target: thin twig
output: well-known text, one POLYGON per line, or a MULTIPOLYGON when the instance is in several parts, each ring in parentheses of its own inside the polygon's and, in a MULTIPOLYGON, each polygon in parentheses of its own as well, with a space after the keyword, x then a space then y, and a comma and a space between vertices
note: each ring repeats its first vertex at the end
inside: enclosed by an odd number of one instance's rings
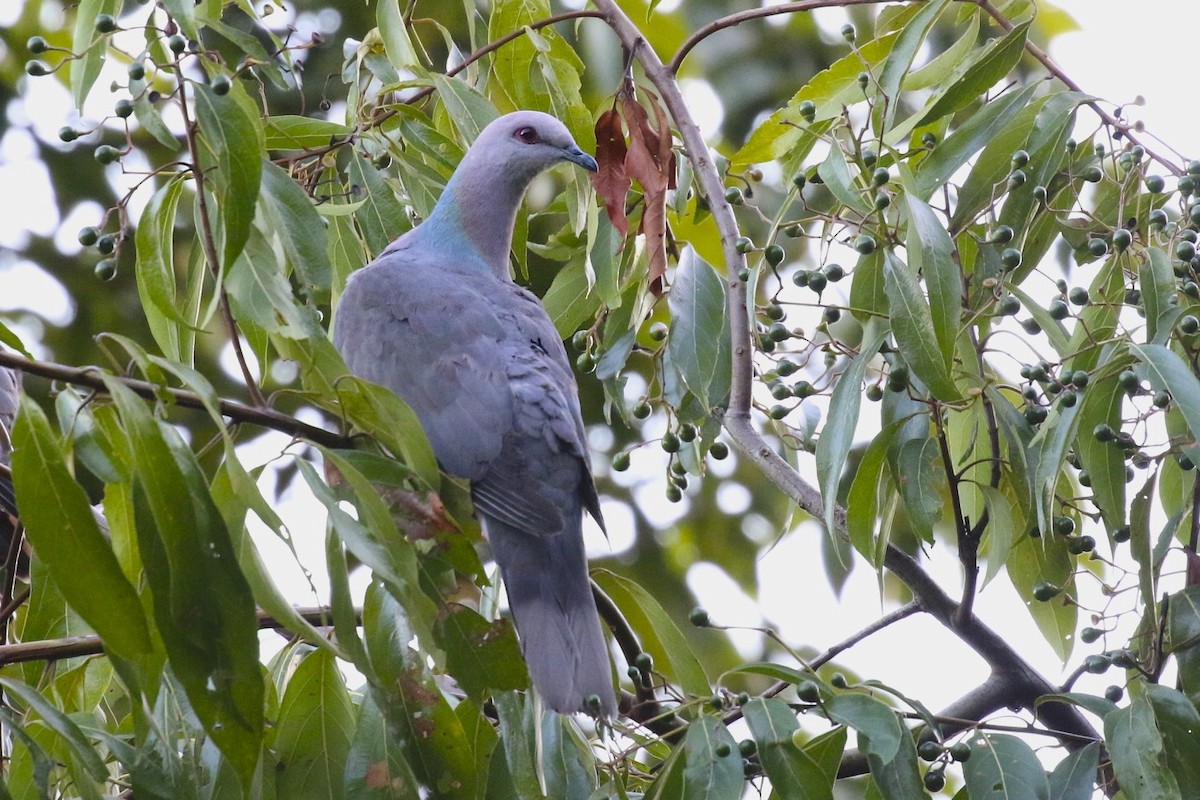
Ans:
MULTIPOLYGON (((345 448, 351 446, 351 438, 338 433, 305 423, 291 416, 267 407, 256 407, 225 399, 217 399, 216 404, 221 413, 232 420, 251 424, 278 431, 328 447, 345 448)), ((0 366, 9 367, 24 373, 88 388, 100 393, 107 393, 102 373, 98 368, 77 368, 51 362, 31 360, 12 352, 0 350, 0 366)), ((204 398, 195 392, 163 386, 132 378, 116 377, 119 382, 141 397, 152 400, 167 395, 179 406, 201 410, 207 409, 204 398)))

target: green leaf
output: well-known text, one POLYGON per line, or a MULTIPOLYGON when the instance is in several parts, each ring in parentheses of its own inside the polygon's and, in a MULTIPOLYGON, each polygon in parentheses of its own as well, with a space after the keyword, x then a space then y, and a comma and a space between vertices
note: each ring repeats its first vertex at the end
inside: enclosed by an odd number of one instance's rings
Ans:
POLYGON ((914 181, 910 171, 902 166, 900 174, 905 187, 904 198, 909 220, 905 238, 905 244, 910 268, 916 271, 924 280, 927 290, 934 335, 940 347, 945 367, 950 370, 960 327, 962 309, 963 285, 957 260, 954 256, 954 244, 942 223, 929 205, 912 193, 914 181))
POLYGON ((107 768, 95 748, 73 720, 38 691, 22 682, 9 678, 0 677, 0 685, 11 695, 17 698, 39 716, 50 730, 54 731, 67 745, 73 757, 78 760, 86 773, 93 781, 103 781, 109 777, 107 768))
POLYGON ((138 594, 123 573, 108 541, 103 537, 84 491, 71 475, 56 438, 42 409, 30 399, 23 397, 13 432, 12 474, 21 517, 29 541, 56 580, 63 596, 100 636, 108 649, 116 655, 134 662, 152 650, 149 631, 138 594))
POLYGON ((276 151, 285 150, 304 150, 326 146, 349 135, 352 131, 350 126, 325 120, 295 115, 275 115, 265 121, 264 138, 264 146, 266 150, 276 151))
POLYGON ((724 405, 728 399, 731 379, 730 326, 724 282, 712 266, 703 261, 694 250, 688 249, 680 260, 668 300, 672 320, 668 350, 689 391, 703 403, 706 409, 724 405))
POLYGON ((257 626, 252 592, 239 569, 229 535, 192 452, 183 444, 174 428, 154 420, 142 401, 116 379, 106 379, 106 387, 120 413, 135 459, 134 501, 138 543, 148 585, 153 594, 155 619, 173 669, 203 727, 247 785, 259 760, 263 724, 263 683, 258 660, 257 626))
POLYGON ((371 695, 367 693, 359 706, 356 728, 346 760, 345 774, 346 800, 406 800, 419 792, 417 781, 398 744, 388 731, 384 717, 371 695))
POLYGON ((821 491, 824 502, 824 522, 831 537, 836 530, 835 513, 837 502, 837 490, 846 461, 854 442, 862 396, 862 382, 870 362, 875 358, 888 333, 887 325, 875 317, 865 323, 859 352, 843 372, 834 389, 830 402, 830 414, 817 444, 816 460, 821 491))
POLYGON ((498 117, 499 113, 494 105, 489 99, 468 83, 460 78, 435 73, 433 79, 442 103, 460 135, 467 141, 474 141, 485 126, 498 117))
POLYGON ((1014 539, 1018 532, 1012 503, 1002 491, 982 484, 979 488, 984 495, 989 516, 989 523, 987 527, 987 566, 982 586, 985 588, 1007 562, 1014 539))
POLYGON ((1049 776, 1050 800, 1089 800, 1093 797, 1101 744, 1097 742, 1093 742, 1067 755, 1055 768, 1049 776))
MULTIPOLYGON (((940 141, 917 167, 917 195, 923 199, 928 198, 941 187, 983 147, 989 146, 985 153, 989 158, 986 163, 982 155, 959 196, 951 224, 951 228, 958 229, 966 218, 967 211, 974 215, 976 210, 973 195, 968 193, 966 186, 979 186, 983 179, 974 177, 977 171, 989 166, 998 158, 989 143, 998 139, 1017 116, 1023 111, 1038 88, 1038 84, 1034 83, 1017 91, 1008 93, 987 103, 960 124, 951 135, 940 141)), ((1009 137, 1019 137, 1023 142, 1027 127, 1014 125, 1009 137)), ((995 162, 995 172, 1011 167, 1009 160, 1011 149, 1004 155, 1003 163, 995 162)), ((1003 174, 988 174, 994 184, 1003 174)), ((991 183, 986 186, 990 191, 991 183)), ((1033 111, 1028 116, 1032 119, 1033 111)))
POLYGON ((1146 256, 1141 262, 1139 271, 1140 289, 1143 300, 1147 325, 1146 330, 1146 343, 1163 344, 1174 326, 1164 322, 1174 315, 1175 307, 1171 302, 1175 297, 1177 280, 1174 275, 1169 258, 1160 247, 1146 247, 1146 256))
POLYGON ((639 637, 645 651, 653 657, 655 668, 671 681, 679 684, 685 692, 698 697, 708 697, 712 691, 709 679, 687 640, 656 599, 638 583, 605 570, 595 570, 592 577, 618 607, 639 637))
POLYGON ((76 11, 71 47, 71 51, 81 56, 70 63, 70 86, 76 109, 82 113, 84 103, 104 64, 109 35, 98 34, 95 28, 95 20, 101 13, 116 17, 119 12, 119 3, 115 0, 81 0, 76 11))
POLYGON ((900 745, 893 758, 885 762, 875 752, 876 748, 869 742, 867 734, 859 730, 859 747, 868 754, 868 762, 872 776, 884 800, 910 800, 926 796, 917 761, 916 748, 909 730, 906 726, 900 725, 900 745))
POLYGON ((177 207, 186 182, 177 176, 156 192, 144 209, 136 231, 136 259, 135 272, 140 300, 151 332, 159 347, 168 358, 181 360, 180 327, 191 325, 178 308, 177 288, 174 258, 174 231, 177 207))
POLYGON ((900 260, 891 250, 885 252, 883 268, 893 333, 902 356, 915 375, 925 383, 935 398, 949 402, 961 399, 961 394, 951 377, 946 358, 939 348, 930 307, 919 285, 914 269, 900 260))
POLYGON ((1089 473, 1094 501, 1109 531, 1114 531, 1126 523, 1126 464, 1121 449, 1110 442, 1099 442, 1092 433, 1098 425, 1107 424, 1115 431, 1120 429, 1124 393, 1118 382, 1118 373, 1111 368, 1129 360, 1126 355, 1118 361, 1110 357, 1105 363, 1105 372, 1113 371, 1105 377, 1093 380, 1083 397, 1074 449, 1082 466, 1089 473))
POLYGON ((839 140, 835 138, 831 144, 828 156, 818 167, 818 173, 827 188, 834 196, 837 201, 848 208, 856 210, 865 215, 870 212, 871 207, 851 176, 845 153, 842 148, 839 140))
POLYGON ((601 303, 599 293, 590 291, 583 258, 573 261, 558 272, 543 298, 543 303, 558 332, 564 339, 568 338, 596 313, 601 303))
MULTIPOLYGON (((354 425, 376 439, 405 464, 426 486, 433 487, 440 485, 440 477, 436 460, 416 413, 390 390, 352 376, 346 376, 337 383, 337 395, 346 416, 354 425)), ((326 346, 328 340, 322 340, 321 347, 326 346)))
MULTIPOLYGON (((946 466, 942 461, 938 442, 926 432, 925 436, 900 442, 892 469, 892 476, 904 505, 914 532, 924 541, 933 542, 933 526, 941 519, 943 508, 950 493, 946 476, 946 466)), ((884 557, 881 552, 876 559, 884 557)))
POLYGON ((870 443, 859 462, 846 501, 847 520, 846 525, 851 544, 877 569, 881 566, 879 562, 880 554, 887 549, 879 546, 875 536, 879 506, 879 479, 886 463, 890 446, 897 430, 903 425, 903 420, 886 425, 870 443))
POLYGON ((1167 617, 1167 636, 1171 651, 1175 656, 1178 663, 1180 685, 1194 703, 1200 702, 1200 586, 1191 585, 1170 596, 1167 617))
POLYGON ((1200 728, 1200 713, 1183 693, 1159 684, 1146 683, 1145 694, 1154 712, 1163 741, 1163 747, 1169 770, 1179 786, 1181 798, 1197 797, 1200 790, 1200 737, 1196 736, 1200 728))
POLYGON ((1161 731, 1158 727, 1154 710, 1146 697, 1139 694, 1132 697, 1129 705, 1112 712, 1104 718, 1104 734, 1113 769, 1125 795, 1132 800, 1182 800, 1182 795, 1177 781, 1170 768, 1161 731))
POLYGON ((1025 535, 1019 537, 1013 546, 1006 567, 1012 582, 1045 640, 1064 662, 1069 658, 1075 642, 1074 634, 1077 626, 1078 606, 1068 598, 1074 587, 1072 573, 1074 562, 1062 538, 1047 533, 1039 539, 1025 535), (1047 602, 1038 601, 1033 595, 1033 588, 1042 580, 1061 588, 1063 593, 1047 602))
POLYGON ((682 797, 710 800, 738 800, 742 797, 743 781, 742 761, 736 741, 718 716, 705 715, 689 724, 682 745, 684 756, 684 766, 682 776, 682 797))
MULTIPOLYGON (((1173 402, 1182 414, 1194 442, 1200 439, 1200 381, 1180 356, 1170 349, 1161 345, 1139 345, 1130 343, 1130 351, 1143 362, 1139 369, 1150 382, 1155 391, 1165 390, 1169 392, 1173 402)), ((1200 449, 1194 443, 1184 450, 1194 462, 1200 460, 1200 449)))
POLYGON ((331 283, 331 268, 329 262, 325 224, 315 209, 309 197, 285 171, 268 160, 264 160, 261 190, 261 198, 266 217, 300 286, 301 295, 307 296, 329 292, 331 283))
POLYGON ((589 744, 581 735, 578 728, 568 716, 552 713, 541 715, 541 771, 545 784, 547 797, 559 800, 589 800, 597 785, 596 759, 589 744))
POLYGON ((421 65, 398 0, 382 0, 377 4, 376 20, 388 60, 394 67, 421 72, 421 65))
POLYGON ((830 719, 848 726, 868 737, 868 743, 862 746, 866 753, 877 758, 883 763, 887 763, 897 756, 902 740, 902 726, 894 709, 869 695, 857 693, 841 693, 824 702, 824 708, 830 719))
POLYGON ((391 241, 412 227, 404 207, 397 198, 393 189, 385 181, 379 171, 370 161, 356 154, 351 158, 347 171, 351 196, 365 198, 365 204, 353 215, 371 254, 377 255, 384 250, 391 241))
POLYGON ((882 109, 881 123, 877 119, 876 130, 879 135, 891 128, 899 103, 899 89, 936 19, 949 4, 949 0, 932 0, 922 6, 901 31, 878 77, 880 91, 885 100, 875 108, 882 109))
POLYGON ((218 245, 220 264, 210 266, 225 271, 233 264, 249 237, 258 198, 262 169, 263 136, 257 109, 240 82, 235 82, 227 95, 217 95, 206 85, 196 85, 194 97, 200 165, 211 193, 210 202, 216 205, 216 216, 210 220, 218 245))
POLYGON ((979 734, 971 739, 971 758, 964 763, 964 778, 972 800, 1050 800, 1050 788, 1046 773, 1031 747, 1016 736, 996 734, 987 735, 979 734))
POLYGON ((924 115, 918 125, 923 125, 940 118, 949 116, 973 102, 983 93, 987 91, 1008 74, 1024 54, 1025 44, 1031 20, 1016 26, 994 45, 984 57, 969 67, 963 75, 953 85, 924 115))
POLYGON ((526 689, 530 682, 518 641, 510 622, 502 619, 490 622, 472 609, 451 603, 444 613, 437 618, 434 630, 437 643, 445 651, 447 670, 472 700, 480 705, 493 692, 526 689))
POLYGON ((827 776, 812 756, 792 743, 792 733, 799 729, 795 714, 785 702, 774 698, 757 698, 742 707, 748 725, 757 743, 757 753, 778 800, 832 800, 833 776, 827 776))
POLYGON ((331 653, 320 648, 311 652, 300 661, 288 681, 274 725, 274 749, 281 762, 275 775, 277 791, 280 797, 317 797, 334 799, 345 797, 345 773, 354 730, 354 713, 344 680, 331 653))

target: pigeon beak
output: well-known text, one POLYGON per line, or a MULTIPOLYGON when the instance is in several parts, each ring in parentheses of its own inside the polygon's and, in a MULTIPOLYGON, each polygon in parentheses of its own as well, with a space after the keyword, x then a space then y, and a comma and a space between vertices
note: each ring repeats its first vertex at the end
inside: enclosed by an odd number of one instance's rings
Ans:
POLYGON ((591 172, 598 172, 598 165, 595 159, 591 156, 584 152, 576 145, 567 146, 563 151, 563 157, 567 160, 578 165, 591 172))

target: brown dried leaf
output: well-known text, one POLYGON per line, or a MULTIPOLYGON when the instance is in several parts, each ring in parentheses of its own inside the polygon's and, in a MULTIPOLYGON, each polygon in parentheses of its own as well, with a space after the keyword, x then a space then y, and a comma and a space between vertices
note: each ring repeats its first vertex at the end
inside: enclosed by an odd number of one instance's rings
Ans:
POLYGON ((590 176, 595 190, 604 203, 609 219, 619 232, 623 241, 628 231, 629 223, 625 213, 626 196, 631 183, 625 164, 627 151, 620 114, 615 107, 604 112, 597 121, 595 128, 598 171, 590 176))
POLYGON ((630 137, 625 163, 627 173, 643 187, 644 204, 641 231, 645 236, 649 258, 648 284, 655 294, 661 294, 663 281, 667 266, 666 233, 666 192, 674 174, 672 143, 669 126, 656 98, 647 93, 655 110, 659 124, 657 129, 651 125, 646 109, 630 96, 622 99, 622 108, 630 137))

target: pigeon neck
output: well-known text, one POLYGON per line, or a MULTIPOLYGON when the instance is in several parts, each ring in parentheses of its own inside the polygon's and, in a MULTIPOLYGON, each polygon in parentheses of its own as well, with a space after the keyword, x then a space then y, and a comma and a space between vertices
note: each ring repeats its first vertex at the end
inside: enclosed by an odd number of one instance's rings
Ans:
POLYGON ((497 278, 509 278, 509 258, 516 215, 530 179, 508 174, 493 164, 476 165, 469 152, 451 178, 430 216, 420 227, 444 248, 456 241, 466 243, 497 278))

